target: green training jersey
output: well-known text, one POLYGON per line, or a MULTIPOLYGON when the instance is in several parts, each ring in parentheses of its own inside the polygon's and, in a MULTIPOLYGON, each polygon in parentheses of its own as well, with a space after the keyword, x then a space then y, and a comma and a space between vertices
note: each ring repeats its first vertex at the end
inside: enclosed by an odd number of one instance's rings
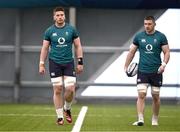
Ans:
POLYGON ((161 53, 162 49, 161 46, 163 45, 167 45, 168 43, 166 36, 162 33, 158 31, 156 31, 152 34, 148 34, 144 31, 139 33, 135 36, 135 37, 133 41, 133 45, 134 44, 139 47, 138 48, 140 56, 139 59, 139 63, 138 68, 140 72, 147 73, 155 73, 157 72, 159 67, 161 64, 161 53))
POLYGON ((50 26, 45 32, 44 36, 44 40, 46 40, 50 42, 50 45, 49 58, 55 62, 60 64, 64 64, 72 61, 73 59, 73 52, 72 50, 73 40, 80 36, 79 35, 75 29, 75 28, 70 25, 66 23, 65 26, 61 27, 58 27, 54 25, 50 26))

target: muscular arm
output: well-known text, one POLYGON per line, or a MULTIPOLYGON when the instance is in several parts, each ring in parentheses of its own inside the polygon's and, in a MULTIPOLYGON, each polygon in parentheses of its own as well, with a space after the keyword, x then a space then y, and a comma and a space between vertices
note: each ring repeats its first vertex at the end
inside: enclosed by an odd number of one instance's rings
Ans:
POLYGON ((170 50, 168 45, 163 45, 162 47, 163 55, 164 53, 164 58, 162 63, 158 70, 159 75, 160 74, 164 72, 166 65, 169 61, 170 57, 170 50))
POLYGON ((48 54, 49 48, 49 43, 50 45, 49 41, 45 40, 43 40, 43 44, 41 50, 40 57, 40 61, 43 62, 46 60, 48 54))
POLYGON ((83 53, 80 39, 79 37, 74 40, 75 52, 77 58, 79 58, 83 57, 83 53))
POLYGON ((165 62, 167 64, 169 62, 170 56, 170 50, 168 45, 163 45, 162 48, 163 54, 164 52, 164 57, 163 62, 165 62))
POLYGON ((45 74, 45 64, 44 63, 47 57, 49 49, 49 46, 50 42, 46 40, 43 40, 43 44, 41 50, 40 56, 39 69, 39 73, 41 74, 45 74))
MULTIPOLYGON (((77 38, 74 40, 75 52, 77 58, 83 58, 83 52, 80 40, 79 36, 78 38, 77 38)), ((76 73, 79 74, 83 71, 83 65, 79 64, 77 64, 76 73)))
POLYGON ((136 46, 137 45, 131 44, 128 54, 126 58, 125 64, 124 67, 125 72, 127 68, 133 59, 138 47, 136 46))

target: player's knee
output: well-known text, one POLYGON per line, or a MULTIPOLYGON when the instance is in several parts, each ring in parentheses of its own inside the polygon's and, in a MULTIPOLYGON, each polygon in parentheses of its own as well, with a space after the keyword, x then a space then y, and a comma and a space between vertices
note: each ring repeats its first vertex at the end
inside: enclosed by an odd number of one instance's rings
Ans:
POLYGON ((74 88, 75 87, 76 79, 75 77, 66 77, 64 80, 64 85, 66 89, 70 89, 70 90, 74 88))
POLYGON ((157 102, 158 101, 160 100, 159 95, 160 94, 152 94, 153 101, 157 102))
POLYGON ((142 92, 139 92, 138 94, 138 98, 142 100, 144 100, 146 96, 146 93, 142 92))
POLYGON ((56 95, 57 95, 61 94, 63 90, 62 86, 53 86, 55 96, 56 95))
POLYGON ((158 97, 153 97, 153 101, 156 103, 159 103, 160 102, 160 98, 158 97))
POLYGON ((75 91, 75 86, 73 85, 66 87, 65 91, 66 90, 67 92, 71 92, 70 93, 75 91))

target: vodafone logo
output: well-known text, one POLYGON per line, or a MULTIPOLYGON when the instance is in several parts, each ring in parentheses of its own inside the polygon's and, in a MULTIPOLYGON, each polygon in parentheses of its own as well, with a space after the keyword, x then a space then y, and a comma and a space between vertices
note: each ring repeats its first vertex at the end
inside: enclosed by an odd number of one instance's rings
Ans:
POLYGON ((147 44, 146 46, 146 50, 150 52, 151 50, 152 52, 153 46, 151 44, 147 44))
POLYGON ((60 44, 64 44, 65 42, 65 38, 61 37, 58 39, 58 43, 60 44))
POLYGON ((145 53, 150 54, 155 53, 151 50, 153 50, 153 46, 151 44, 147 44, 146 46, 146 50, 145 53))

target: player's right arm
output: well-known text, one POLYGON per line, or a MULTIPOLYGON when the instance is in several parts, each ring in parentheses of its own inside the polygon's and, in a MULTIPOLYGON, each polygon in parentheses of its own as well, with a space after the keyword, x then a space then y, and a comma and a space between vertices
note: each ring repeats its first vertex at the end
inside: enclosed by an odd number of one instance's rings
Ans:
POLYGON ((43 44, 41 50, 40 56, 39 69, 39 73, 41 74, 45 74, 45 61, 47 57, 49 50, 49 48, 50 42, 46 40, 43 40, 43 44))
POLYGON ((138 47, 137 45, 133 44, 131 44, 128 54, 126 58, 125 64, 124 67, 124 71, 126 72, 129 65, 133 59, 138 47))

